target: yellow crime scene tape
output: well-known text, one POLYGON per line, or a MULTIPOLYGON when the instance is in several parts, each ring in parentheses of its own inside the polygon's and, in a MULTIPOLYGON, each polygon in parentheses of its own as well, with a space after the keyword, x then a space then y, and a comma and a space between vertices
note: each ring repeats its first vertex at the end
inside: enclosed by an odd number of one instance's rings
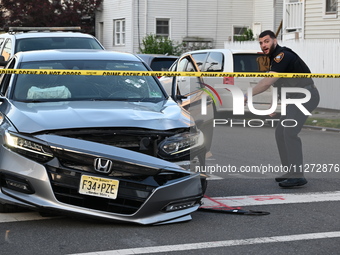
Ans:
POLYGON ((340 78, 340 74, 333 74, 311 73, 264 73, 256 72, 252 73, 248 72, 247 73, 241 72, 185 72, 159 71, 133 71, 111 70, 77 70, 55 69, 0 69, 0 74, 23 74, 46 75, 90 75, 113 76, 167 76, 171 77, 178 76, 206 77, 256 77, 287 78, 340 78))

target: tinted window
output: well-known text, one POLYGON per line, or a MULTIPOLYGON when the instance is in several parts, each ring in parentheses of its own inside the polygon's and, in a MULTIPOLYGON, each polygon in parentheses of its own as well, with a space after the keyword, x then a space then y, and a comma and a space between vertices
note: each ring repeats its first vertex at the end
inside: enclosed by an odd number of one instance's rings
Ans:
POLYGON ((202 71, 202 67, 206 58, 207 54, 208 53, 194 53, 196 54, 192 54, 192 56, 194 59, 200 70, 201 71, 202 71))
POLYGON ((209 55, 203 68, 202 71, 209 72, 214 72, 223 71, 223 54, 220 52, 211 52, 209 55))
MULTIPOLYGON (((117 100, 142 101, 158 102, 164 99, 164 94, 153 76, 118 76, 110 75, 106 76, 98 75, 43 75, 21 74, 17 76, 14 92, 14 99, 21 101, 51 101, 74 100, 117 100)), ((109 72, 113 70, 134 71, 146 71, 145 66, 140 62, 112 61, 101 61, 88 59, 80 61, 52 61, 30 62, 22 63, 20 68, 25 69, 57 69, 90 70, 106 70, 109 72)))
POLYGON ((88 38, 66 37, 48 37, 44 38, 33 38, 21 39, 17 40, 16 47, 16 52, 25 51, 37 50, 54 49, 102 49, 99 43, 93 38, 88 38))
POLYGON ((233 55, 234 63, 234 72, 258 72, 263 71, 265 70, 260 67, 264 65, 263 64, 261 60, 265 60, 263 54, 235 54, 233 55))
POLYGON ((168 71, 170 67, 176 60, 174 57, 174 59, 168 58, 154 58, 150 66, 152 70, 157 71, 168 71))

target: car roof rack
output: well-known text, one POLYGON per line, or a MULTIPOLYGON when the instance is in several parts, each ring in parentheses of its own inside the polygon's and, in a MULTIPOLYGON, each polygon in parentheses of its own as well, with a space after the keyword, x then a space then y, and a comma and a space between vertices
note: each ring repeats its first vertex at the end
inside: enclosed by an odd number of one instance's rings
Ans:
POLYGON ((8 31, 9 33, 24 32, 45 32, 62 31, 68 31, 79 32, 81 31, 81 27, 77 26, 73 27, 9 27, 8 31))

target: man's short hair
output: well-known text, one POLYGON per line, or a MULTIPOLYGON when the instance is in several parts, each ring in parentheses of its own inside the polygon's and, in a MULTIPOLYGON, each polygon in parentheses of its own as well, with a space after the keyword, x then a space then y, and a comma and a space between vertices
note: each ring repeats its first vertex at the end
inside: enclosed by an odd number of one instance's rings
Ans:
POLYGON ((259 38, 262 38, 268 35, 273 39, 277 38, 276 37, 275 33, 273 31, 269 30, 266 30, 262 32, 259 36, 259 38))

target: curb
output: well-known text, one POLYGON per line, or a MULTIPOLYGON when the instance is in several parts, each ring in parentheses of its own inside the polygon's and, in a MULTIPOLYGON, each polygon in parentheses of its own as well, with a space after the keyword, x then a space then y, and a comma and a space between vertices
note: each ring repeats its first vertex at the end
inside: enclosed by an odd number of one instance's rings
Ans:
POLYGON ((313 126, 307 125, 302 126, 305 128, 317 130, 323 131, 338 132, 340 133, 340 129, 336 128, 323 127, 313 126))

